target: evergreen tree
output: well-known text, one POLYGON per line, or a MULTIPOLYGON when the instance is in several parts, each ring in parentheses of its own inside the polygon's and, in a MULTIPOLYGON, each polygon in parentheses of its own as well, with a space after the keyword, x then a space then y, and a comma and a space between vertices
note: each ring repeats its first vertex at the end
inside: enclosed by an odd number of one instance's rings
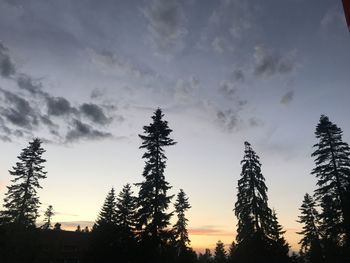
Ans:
POLYGON ((61 224, 57 222, 54 226, 54 230, 59 231, 61 231, 61 224))
POLYGON ((18 158, 19 160, 9 173, 15 178, 10 181, 14 184, 7 187, 8 191, 5 195, 4 202, 5 210, 1 212, 1 221, 4 223, 13 223, 25 227, 35 227, 35 222, 38 216, 38 210, 40 203, 37 193, 37 189, 42 188, 39 183, 39 180, 46 178, 46 174, 43 164, 46 160, 42 158, 42 154, 46 151, 41 146, 41 141, 37 137, 30 142, 28 147, 24 148, 18 158))
POLYGON ((198 262, 203 263, 212 263, 213 261, 213 259, 210 249, 206 248, 208 249, 205 249, 205 253, 204 254, 200 253, 198 258, 198 262))
POLYGON ((191 208, 191 207, 188 201, 188 198, 182 188, 180 191, 177 196, 177 199, 174 205, 175 206, 175 210, 177 214, 178 219, 176 223, 173 228, 174 234, 175 234, 176 246, 178 253, 178 255, 187 250, 190 243, 189 236, 188 238, 187 224, 188 220, 185 216, 185 212, 189 209, 191 208))
POLYGON ((114 188, 112 188, 109 193, 108 193, 102 208, 100 212, 97 220, 94 226, 94 228, 96 228, 106 226, 115 226, 116 224, 116 199, 115 192, 114 188))
POLYGON ((306 193, 302 204, 300 209, 301 213, 300 217, 298 222, 303 224, 302 231, 297 233, 303 235, 302 239, 298 242, 301 246, 300 250, 306 259, 307 258, 310 263, 317 263, 322 262, 322 254, 320 236, 320 232, 318 227, 319 223, 319 216, 317 211, 315 207, 316 206, 315 202, 311 196, 307 193, 306 193))
POLYGON ((47 209, 44 214, 45 218, 44 219, 44 226, 43 224, 42 228, 48 230, 46 229, 51 229, 52 227, 51 222, 52 218, 54 215, 54 213, 52 205, 49 205, 47 209))
POLYGON ((77 225, 77 227, 75 231, 76 232, 80 232, 78 233, 82 232, 81 227, 80 225, 77 225))
POLYGON ((116 223, 118 226, 120 234, 125 238, 133 238, 133 233, 135 229, 136 223, 136 217, 137 201, 135 196, 134 198, 131 188, 130 184, 126 184, 118 195, 116 203, 116 223))
MULTIPOLYGON (((342 141, 342 130, 332 123, 327 116, 322 115, 316 129, 315 134, 319 142, 313 146, 317 149, 312 154, 315 159, 315 167, 311 172, 318 178, 317 185, 318 187, 315 191, 315 196, 321 203, 321 207, 326 208, 325 201, 332 204, 332 209, 334 224, 331 224, 332 219, 327 219, 330 224, 326 226, 333 234, 337 235, 340 243, 342 242, 342 237, 345 235, 348 240, 350 238, 350 216, 349 212, 350 208, 348 197, 350 188, 350 149, 347 143, 342 141), (341 222, 341 228, 338 224, 339 219, 341 222)), ((323 219, 321 223, 326 222, 323 219)), ((331 215, 327 213, 329 217, 331 215)), ((348 247, 350 242, 348 241, 348 247)))
POLYGON ((226 263, 227 261, 227 257, 224 245, 220 240, 216 243, 214 258, 214 262, 217 263, 226 263))
POLYGON ((166 158, 163 147, 174 145, 176 143, 169 136, 172 131, 168 126, 167 121, 163 120, 163 112, 158 108, 152 117, 153 122, 147 126, 143 127, 144 131, 144 135, 138 135, 142 140, 142 145, 139 147, 146 150, 142 157, 145 161, 145 165, 143 173, 145 180, 141 183, 135 184, 140 187, 138 199, 139 208, 138 213, 138 219, 139 223, 142 228, 143 237, 150 237, 155 243, 159 243, 161 238, 165 237, 166 233, 166 228, 169 224, 170 219, 172 214, 166 212, 173 196, 168 196, 167 191, 171 188, 165 179, 164 172, 166 165, 166 158))
POLYGON ((267 188, 265 184, 265 179, 261 172, 261 165, 259 161, 259 158, 253 150, 251 146, 248 142, 245 142, 245 154, 243 160, 241 161, 242 169, 241 177, 238 181, 238 192, 234 210, 238 220, 237 241, 240 242, 247 238, 252 238, 257 232, 262 236, 268 236, 271 232, 272 213, 268 206, 267 188))
POLYGON ((268 206, 267 188, 265 184, 265 179, 261 172, 261 165, 258 157, 248 142, 245 142, 245 152, 243 160, 241 161, 242 167, 241 177, 238 181, 238 192, 234 210, 238 220, 237 238, 238 243, 233 256, 233 262, 256 262, 263 258, 268 262, 286 262, 289 260, 288 253, 289 247, 283 236, 283 231, 277 220, 276 216, 268 206))
POLYGON ((289 245, 283 236, 286 231, 284 231, 282 226, 279 224, 278 220, 277 215, 274 209, 272 211, 272 229, 270 237, 272 239, 271 246, 272 244, 272 249, 276 257, 280 263, 285 262, 289 262, 289 256, 288 258, 289 249, 289 245))
POLYGON ((93 262, 99 262, 104 263, 118 261, 118 253, 120 249, 120 242, 118 238, 119 233, 117 224, 116 215, 116 198, 114 188, 112 188, 108 193, 98 217, 96 222, 93 227, 91 235, 91 241, 89 250, 90 256, 93 260, 93 262))
POLYGON ((236 249, 236 243, 233 241, 230 246, 229 248, 228 257, 228 262, 233 263, 234 261, 234 257, 236 249))

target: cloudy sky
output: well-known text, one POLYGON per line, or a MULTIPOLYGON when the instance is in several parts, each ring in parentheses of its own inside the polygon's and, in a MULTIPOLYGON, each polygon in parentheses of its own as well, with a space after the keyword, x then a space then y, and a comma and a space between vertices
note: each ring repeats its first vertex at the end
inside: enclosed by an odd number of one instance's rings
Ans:
POLYGON ((278 0, 152 0, 148 1, 82 0, 0 0, 0 193, 3 197, 10 179, 8 171, 15 162, 18 154, 34 136, 42 138, 45 143, 48 176, 39 195, 44 207, 51 203, 57 212, 54 221, 64 222, 67 228, 77 224, 88 225, 95 219, 108 190, 113 186, 119 191, 124 184, 142 182, 143 160, 138 135, 156 108, 161 107, 178 144, 167 149, 168 163, 166 178, 173 187, 170 192, 175 194, 181 187, 188 194, 192 208, 188 213, 192 246, 198 250, 208 247, 212 248, 219 238, 227 244, 234 240, 237 221, 232 210, 236 199, 236 189, 245 140, 249 141, 261 158, 262 170, 269 188, 269 204, 276 209, 281 223, 287 231, 287 238, 295 250, 299 236, 294 233, 302 227, 296 222, 303 195, 307 192, 312 193, 316 182, 310 174, 314 162, 310 156, 315 139, 313 133, 321 114, 326 114, 344 130, 344 141, 350 141, 349 105, 350 39, 343 13, 341 1, 278 0))

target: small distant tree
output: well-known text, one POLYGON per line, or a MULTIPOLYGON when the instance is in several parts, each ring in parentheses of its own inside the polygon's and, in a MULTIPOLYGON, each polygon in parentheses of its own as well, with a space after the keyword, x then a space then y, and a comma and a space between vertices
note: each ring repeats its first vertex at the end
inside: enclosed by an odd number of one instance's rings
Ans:
POLYGON ((224 245, 220 240, 216 243, 216 245, 214 257, 214 262, 217 263, 226 263, 227 261, 227 257, 224 245))
POLYGON ((88 256, 92 258, 93 262, 99 262, 103 263, 112 262, 116 262, 118 261, 120 246, 119 233, 117 224, 116 211, 116 198, 114 188, 112 188, 108 193, 106 197, 103 205, 96 221, 93 227, 91 235, 91 241, 89 251, 90 255, 88 256))
POLYGON ((307 193, 306 193, 302 204, 300 209, 301 213, 299 217, 299 223, 303 224, 302 231, 298 232, 298 234, 303 235, 302 239, 299 241, 301 253, 311 263, 317 263, 322 262, 322 253, 321 244, 320 237, 321 239, 319 228, 319 215, 316 209, 316 204, 312 197, 307 193))
POLYGON ((75 231, 76 232, 82 232, 81 227, 82 226, 78 225, 75 231))
POLYGON ((117 222, 116 213, 116 199, 115 192, 114 188, 112 188, 109 193, 108 193, 104 203, 94 227, 96 228, 100 227, 109 226, 116 226, 116 220, 117 222))
POLYGON ((179 254, 183 253, 182 252, 187 250, 190 243, 187 230, 188 220, 185 216, 185 212, 189 209, 191 208, 191 207, 188 201, 188 198, 183 190, 184 189, 180 189, 180 192, 178 193, 176 201, 174 205, 178 220, 177 221, 173 228, 173 229, 175 236, 175 245, 179 254))
POLYGON ((234 262, 234 256, 236 249, 236 244, 233 240, 229 248, 228 257, 227 255, 228 261, 229 263, 234 262))
POLYGON ((210 249, 206 248, 204 254, 200 253, 198 259, 199 262, 202 263, 213 263, 213 259, 210 249))
POLYGON ((55 213, 54 213, 52 205, 49 205, 47 209, 44 214, 44 226, 43 224, 42 228, 48 230, 46 229, 51 229, 52 227, 51 223, 52 217, 53 217, 55 213))
POLYGON ((137 207, 137 198, 133 194, 130 184, 126 184, 121 191, 118 196, 116 202, 116 223, 118 230, 117 236, 119 244, 119 255, 118 259, 122 262, 131 262, 135 257, 135 251, 137 246, 136 241, 135 235, 135 231, 137 223, 136 213, 137 207))
POLYGON ((36 138, 29 142, 29 146, 23 149, 21 153, 18 157, 19 160, 9 173, 14 177, 11 181, 13 184, 7 187, 8 191, 5 195, 4 202, 5 210, 1 212, 1 222, 6 223, 13 223, 26 228, 31 227, 35 227, 36 220, 39 215, 38 211, 40 204, 37 194, 37 190, 41 187, 38 180, 46 178, 46 173, 43 164, 47 161, 41 157, 45 151, 41 146, 41 140, 36 138))
POLYGON ((56 223, 54 226, 54 230, 56 231, 60 231, 61 229, 61 224, 60 223, 56 223))
POLYGON ((126 184, 118 195, 116 203, 116 223, 118 226, 122 236, 126 238, 133 238, 136 222, 137 199, 133 195, 130 184, 126 184))
POLYGON ((286 231, 282 229, 284 228, 279 224, 278 220, 277 215, 274 209, 272 211, 272 222, 271 226, 272 226, 270 237, 272 238, 272 244, 273 250, 276 256, 276 257, 280 263, 287 262, 289 262, 289 255, 288 257, 289 249, 289 245, 283 236, 286 231))

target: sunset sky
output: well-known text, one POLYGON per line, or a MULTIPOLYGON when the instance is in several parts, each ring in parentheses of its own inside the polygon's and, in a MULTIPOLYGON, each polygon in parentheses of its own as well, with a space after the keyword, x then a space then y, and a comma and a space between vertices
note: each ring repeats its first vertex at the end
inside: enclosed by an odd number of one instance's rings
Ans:
POLYGON ((124 184, 142 182, 143 163, 139 135, 157 107, 162 108, 173 132, 170 136, 179 143, 166 149, 168 159, 165 177, 172 186, 169 194, 176 194, 182 187, 188 196, 192 207, 188 212, 190 237, 194 249, 213 248, 220 238, 227 246, 235 239, 236 219, 233 212, 245 141, 249 141, 261 159, 263 173, 268 187, 269 206, 276 209, 280 222, 287 231, 286 238, 296 251, 301 225, 296 222, 303 197, 306 192, 312 193, 315 187, 315 179, 310 173, 314 165, 311 157, 315 127, 321 114, 325 114, 344 131, 344 140, 350 142, 349 102, 350 94, 350 38, 340 1, 318 0, 143 0, 0 0, 0 205, 11 178, 8 171, 16 163, 16 157, 34 136, 44 140, 47 176, 39 193, 43 211, 50 203, 56 212, 53 222, 60 222, 67 229, 93 224, 108 192, 112 186, 119 192, 124 184))

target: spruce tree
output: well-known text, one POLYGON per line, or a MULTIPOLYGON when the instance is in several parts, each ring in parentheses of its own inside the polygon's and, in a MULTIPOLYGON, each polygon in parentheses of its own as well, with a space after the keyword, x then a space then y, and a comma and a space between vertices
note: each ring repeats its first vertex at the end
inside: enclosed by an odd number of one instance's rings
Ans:
POLYGON ((184 189, 180 189, 180 192, 178 193, 176 201, 174 205, 178 220, 177 221, 173 228, 173 229, 175 236, 175 242, 178 253, 179 254, 180 254, 188 249, 188 244, 189 246, 190 242, 188 235, 187 226, 188 219, 185 217, 185 213, 188 209, 192 208, 191 207, 188 201, 188 198, 183 190, 184 189))
POLYGON ((164 172, 166 165, 166 157, 164 153, 164 147, 173 145, 176 143, 169 136, 172 131, 168 126, 168 122, 163 119, 164 115, 159 107, 152 117, 153 122, 148 125, 143 127, 144 131, 144 134, 139 136, 142 140, 142 145, 139 147, 146 150, 142 157, 145 161, 145 165, 143 173, 144 181, 135 185, 140 187, 139 191, 138 202, 139 207, 138 214, 138 218, 139 224, 142 229, 142 237, 151 237, 157 244, 166 232, 166 228, 169 224, 170 219, 172 214, 166 212, 173 196, 168 196, 167 191, 171 188, 165 179, 164 172))
POLYGON ((228 262, 234 262, 234 257, 236 249, 236 243, 233 241, 230 246, 229 248, 228 257, 228 262))
POLYGON ((284 231, 282 226, 279 224, 278 220, 277 215, 274 209, 272 211, 272 221, 271 225, 272 227, 270 237, 272 239, 271 243, 272 249, 278 262, 282 263, 283 262, 289 262, 289 256, 288 258, 289 249, 289 245, 287 241, 285 239, 283 235, 284 235, 286 231, 284 231))
POLYGON ((107 263, 108 262, 118 262, 118 253, 120 249, 120 245, 119 234, 116 217, 116 198, 114 188, 112 188, 108 193, 105 200, 98 217, 93 227, 91 234, 91 241, 89 251, 91 259, 95 262, 107 263))
POLYGON ((11 181, 13 184, 7 187, 8 191, 5 195, 4 201, 4 205, 5 210, 1 212, 1 221, 4 223, 13 223, 26 228, 35 226, 36 219, 39 215, 38 211, 40 204, 37 194, 37 190, 41 187, 39 183, 39 179, 45 179, 47 174, 45 173, 43 163, 47 161, 41 157, 45 151, 41 146, 41 141, 37 137, 31 141, 27 147, 23 149, 21 153, 18 157, 19 160, 9 173, 14 177, 11 181))
POLYGON ((117 221, 116 214, 116 200, 115 191, 113 187, 107 195, 104 203, 94 227, 95 228, 107 226, 116 226, 116 219, 117 221))
MULTIPOLYGON (((350 204, 348 199, 350 187, 350 149, 347 143, 342 141, 342 130, 332 123, 327 116, 322 115, 315 131, 316 138, 320 141, 314 145, 315 150, 312 154, 315 159, 315 167, 311 172, 318 178, 317 185, 318 187, 315 191, 316 199, 321 202, 321 207, 326 208, 327 206, 324 202, 331 203, 334 217, 333 219, 327 219, 329 222, 334 221, 334 225, 330 224, 326 227, 334 234, 337 235, 340 243, 342 242, 342 238, 345 234, 346 239, 350 238, 350 204), (338 224, 339 219, 341 222, 341 228, 338 224)), ((327 213, 329 217, 331 214, 327 213)), ((321 219, 323 216, 321 213, 321 219)), ((348 247, 350 242, 348 241, 348 247)))
POLYGON ((279 224, 276 216, 268 206, 267 188, 265 184, 265 179, 261 172, 261 164, 258 157, 248 142, 245 142, 245 151, 243 160, 241 161, 242 167, 241 177, 238 181, 238 188, 237 199, 234 210, 238 220, 237 238, 238 243, 233 258, 233 262, 257 262, 260 258, 264 258, 268 262, 285 262, 289 261, 288 254, 289 247, 283 236, 283 231, 281 225, 279 224), (256 253, 250 253, 253 249, 256 253))
POLYGON ((226 263, 227 261, 227 257, 225 249, 224 244, 219 240, 216 244, 214 255, 214 262, 217 263, 226 263))
POLYGON ((321 243, 320 239, 321 237, 319 229, 319 215, 316 209, 316 204, 312 197, 307 193, 306 193, 302 204, 300 209, 301 213, 299 217, 299 223, 303 224, 302 231, 298 232, 298 234, 303 235, 302 239, 298 242, 301 246, 300 251, 304 256, 311 263, 317 263, 322 262, 322 254, 321 243))
POLYGON ((120 234, 125 238, 129 238, 133 237, 134 232, 136 224, 136 217, 137 201, 135 196, 134 198, 131 188, 130 184, 126 184, 118 195, 116 203, 116 223, 119 229, 120 234))
POLYGON ((272 213, 270 208, 268 206, 267 188, 265 184, 265 179, 261 172, 261 165, 258 157, 248 142, 245 142, 245 152, 243 160, 241 161, 242 167, 241 177, 238 181, 238 192, 234 210, 238 220, 237 241, 240 242, 247 238, 252 238, 257 233, 262 236, 268 236, 271 232, 272 213))
POLYGON ((47 209, 44 214, 44 226, 43 224, 42 229, 51 229, 52 227, 51 220, 52 222, 52 217, 53 217, 55 213, 54 213, 52 205, 49 205, 47 209))

